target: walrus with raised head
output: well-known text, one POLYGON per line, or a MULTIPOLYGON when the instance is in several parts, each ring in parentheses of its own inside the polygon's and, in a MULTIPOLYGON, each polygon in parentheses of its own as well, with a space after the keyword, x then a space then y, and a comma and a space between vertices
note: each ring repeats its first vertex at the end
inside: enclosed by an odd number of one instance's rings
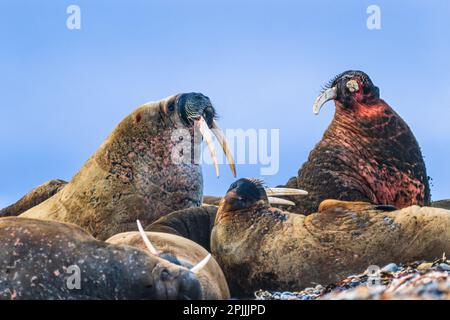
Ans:
POLYGON ((379 90, 364 71, 345 71, 333 79, 324 89, 314 103, 313 112, 318 114, 322 106, 329 100, 334 100, 336 108, 333 120, 324 134, 322 139, 310 153, 307 162, 303 164, 296 177, 290 179, 286 187, 306 189, 309 193, 308 197, 292 198, 296 205, 287 209, 288 211, 305 214, 316 212, 321 201, 328 199, 336 199, 348 201, 362 201, 377 204, 387 204, 402 208, 413 205, 430 206, 430 196, 429 179, 419 145, 411 130, 406 123, 380 96, 379 90))
POLYGON ((170 262, 138 248, 119 244, 115 245, 96 240, 84 230, 75 225, 27 218, 9 217, 0 219, 0 299, 40 300, 93 299, 113 300, 132 299, 201 299, 203 295, 197 274, 201 269, 201 265, 188 268, 170 262))
POLYGON ((199 93, 188 93, 174 96, 158 101, 145 104, 134 111, 117 126, 103 144, 64 188, 49 199, 23 213, 22 217, 45 219, 74 223, 85 229, 97 238, 106 239, 115 234, 135 229, 135 220, 140 219, 145 226, 165 214, 182 209, 202 205, 203 183, 198 150, 202 135, 209 146, 218 175, 217 157, 212 142, 211 129, 216 136, 230 162, 231 169, 235 175, 234 163, 223 134, 218 127, 215 119, 216 112, 209 98, 199 93))
MULTIPOLYGON (((176 211, 162 217, 148 226, 147 225, 146 231, 167 233, 179 236, 191 240, 205 248, 209 252, 210 248, 211 231, 213 227, 217 212, 219 206, 205 204, 207 202, 219 204, 222 199, 221 197, 213 197, 209 196, 204 198, 204 206, 176 211)), ((296 204, 290 201, 279 197, 283 196, 302 195, 308 194, 303 190, 283 188, 265 188, 266 193, 270 194, 268 200, 270 204, 277 205, 291 206, 296 204)))
POLYGON ((382 266, 392 262, 399 263, 420 260, 432 261, 450 251, 450 211, 436 208, 413 206, 399 210, 389 205, 377 205, 361 202, 345 202, 334 200, 327 200, 321 203, 318 212, 307 216, 289 213, 270 207, 262 184, 256 180, 240 179, 231 186, 223 200, 217 214, 211 237, 211 251, 227 277, 232 296, 249 296, 255 291, 261 289, 276 291, 297 291, 316 283, 324 284, 334 283, 371 265, 382 266))
POLYGON ((211 300, 225 300, 230 298, 229 289, 224 275, 220 267, 215 260, 205 249, 198 244, 188 239, 172 234, 157 232, 145 232, 138 220, 138 231, 118 234, 105 241, 108 243, 115 244, 130 245, 145 250, 149 250, 150 253, 156 256, 167 260, 172 263, 191 269, 203 259, 209 257, 203 264, 201 269, 196 274, 201 286, 202 292, 202 299, 211 300))

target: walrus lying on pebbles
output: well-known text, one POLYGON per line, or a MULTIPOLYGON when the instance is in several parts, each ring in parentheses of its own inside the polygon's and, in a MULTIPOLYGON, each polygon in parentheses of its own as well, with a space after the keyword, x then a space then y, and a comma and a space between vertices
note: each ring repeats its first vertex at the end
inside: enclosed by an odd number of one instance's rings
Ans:
POLYGON ((361 202, 345 202, 330 200, 322 202, 318 212, 308 216, 284 212, 269 206, 264 189, 257 180, 240 179, 230 187, 218 211, 211 237, 211 251, 227 277, 232 295, 249 295, 258 289, 278 291, 296 291, 315 283, 325 284, 333 283, 370 265, 384 265, 390 262, 400 263, 405 261, 430 260, 441 256, 445 252, 450 252, 450 211, 434 208, 413 206, 398 210, 391 206, 370 204, 361 202))
MULTIPOLYGON (((120 245, 128 245, 147 250, 154 255, 167 260, 175 264, 183 266, 190 269, 209 254, 206 250, 196 243, 183 237, 171 234, 156 232, 145 232, 138 221, 139 232, 129 232, 118 234, 105 241, 108 243, 120 245)), ((222 300, 230 298, 229 289, 224 274, 214 258, 206 261, 204 266, 196 275, 201 285, 202 295, 201 299, 212 300, 222 300)))
POLYGON ((0 219, 0 299, 199 299, 203 296, 199 280, 195 273, 201 270, 195 265, 192 273, 188 268, 180 266, 131 246, 107 244, 94 238, 78 226, 51 221, 12 217, 0 219))
POLYGON ((307 161, 300 169, 297 176, 289 180, 285 187, 305 189, 309 191, 309 196, 293 199, 297 206, 286 208, 290 212, 305 214, 316 212, 321 201, 328 199, 335 199, 349 201, 362 201, 377 204, 387 204, 402 208, 413 205, 430 206, 430 188, 425 165, 420 148, 412 132, 404 120, 384 101, 380 99, 379 90, 372 82, 368 75, 361 71, 346 71, 333 79, 324 89, 314 103, 313 112, 318 114, 322 106, 329 100, 334 100, 336 108, 333 120, 320 141, 310 153, 307 161))
POLYGON ((66 186, 58 193, 44 202, 22 214, 23 217, 46 219, 77 224, 99 239, 106 239, 115 234, 135 229, 135 220, 140 219, 146 226, 163 215, 180 209, 202 205, 203 183, 199 159, 200 153, 196 151, 203 136, 208 144, 218 173, 217 159, 211 139, 210 129, 212 129, 229 160, 233 174, 235 174, 235 166, 223 134, 218 127, 215 120, 216 113, 209 98, 199 93, 188 93, 169 97, 163 100, 145 104, 133 112, 120 123, 96 152, 66 186))
POLYGON ((61 180, 51 180, 37 187, 28 193, 15 203, 5 208, 0 210, 0 217, 17 216, 31 208, 41 203, 51 197, 62 189, 68 182, 61 180))

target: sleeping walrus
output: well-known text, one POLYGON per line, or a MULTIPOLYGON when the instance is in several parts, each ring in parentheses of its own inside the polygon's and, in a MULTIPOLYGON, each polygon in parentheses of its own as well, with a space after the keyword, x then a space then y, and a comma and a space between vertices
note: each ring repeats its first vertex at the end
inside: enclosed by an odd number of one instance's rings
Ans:
POLYGON ((262 184, 256 180, 240 179, 230 187, 219 208, 211 237, 211 251, 227 277, 232 295, 246 296, 259 289, 275 291, 293 291, 300 290, 314 283, 326 284, 334 283, 371 265, 382 266, 391 262, 399 263, 417 260, 432 260, 450 252, 450 211, 436 208, 413 206, 399 210, 387 205, 374 205, 362 202, 345 202, 334 200, 327 200, 321 203, 318 212, 308 216, 289 213, 270 207, 262 184))
POLYGON ((138 220, 138 225, 139 231, 118 234, 105 241, 108 243, 115 244, 130 245, 145 250, 149 250, 150 253, 156 256, 167 260, 175 264, 191 269, 205 257, 209 257, 211 259, 205 260, 204 265, 196 274, 201 286, 202 291, 202 295, 201 299, 212 300, 221 300, 230 299, 230 294, 226 279, 220 267, 215 260, 206 250, 196 243, 188 239, 172 234, 157 232, 145 232, 138 220))
POLYGON ((64 188, 52 197, 25 212, 20 216, 74 223, 85 229, 97 238, 106 239, 115 234, 135 229, 135 222, 138 218, 146 225, 156 220, 163 215, 178 210, 201 205, 203 194, 203 182, 199 158, 199 145, 203 135, 209 147, 218 173, 217 157, 212 143, 211 128, 218 139, 230 162, 231 169, 235 175, 235 166, 223 134, 215 122, 216 112, 209 98, 199 93, 189 93, 174 96, 158 101, 145 104, 134 111, 117 126, 103 144, 64 188))
POLYGON ((125 245, 115 245, 96 240, 84 230, 75 225, 49 221, 12 217, 0 218, 0 299, 46 300, 88 299, 200 299, 203 295, 199 280, 196 274, 201 266, 193 266, 191 270, 150 254, 145 250, 125 245))

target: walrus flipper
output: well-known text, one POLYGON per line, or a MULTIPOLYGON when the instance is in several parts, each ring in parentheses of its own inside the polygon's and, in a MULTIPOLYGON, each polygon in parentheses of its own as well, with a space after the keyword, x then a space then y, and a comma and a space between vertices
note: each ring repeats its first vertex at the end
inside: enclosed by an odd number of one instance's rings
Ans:
POLYGON ((201 207, 190 208, 173 212, 166 216, 162 217, 147 227, 146 231, 169 233, 183 237, 193 241, 204 247, 206 250, 210 251, 210 238, 218 207, 206 205, 201 207))
POLYGON ((15 203, 1 210, 0 211, 0 217, 17 216, 31 208, 43 202, 51 197, 60 191, 67 183, 66 181, 55 179, 56 180, 51 180, 37 187, 28 193, 15 203))

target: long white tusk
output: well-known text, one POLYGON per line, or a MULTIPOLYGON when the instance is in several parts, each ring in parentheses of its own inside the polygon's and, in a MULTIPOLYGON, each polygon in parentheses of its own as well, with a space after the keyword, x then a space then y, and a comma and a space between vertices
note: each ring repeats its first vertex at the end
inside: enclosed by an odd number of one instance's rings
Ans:
POLYGON ((204 118, 200 117, 197 121, 199 125, 199 129, 202 135, 206 142, 211 155, 212 159, 214 163, 217 178, 218 176, 219 178, 219 169, 216 151, 215 150, 214 145, 211 134, 211 131, 208 126, 204 118))
POLYGON ((151 253, 154 255, 159 256, 160 253, 159 253, 150 241, 141 224, 139 220, 136 220, 139 232, 145 244, 150 252, 151 253))
POLYGON ((299 189, 287 188, 265 188, 266 193, 268 197, 285 196, 292 196, 307 195, 308 193, 307 191, 299 189))
POLYGON ((209 261, 211 257, 211 254, 208 254, 205 258, 196 265, 189 270, 194 273, 198 273, 202 268, 204 268, 209 261))
POLYGON ((313 105, 313 111, 316 115, 319 114, 320 110, 322 107, 326 102, 336 98, 337 96, 337 90, 336 86, 331 88, 327 89, 321 94, 317 97, 313 105))
POLYGON ((226 138, 222 131, 217 124, 216 121, 213 121, 213 130, 212 130, 223 150, 223 151, 226 156, 230 166, 233 176, 236 177, 236 168, 235 164, 234 159, 228 145, 226 138))
POLYGON ((268 200, 270 204, 282 205, 291 206, 295 206, 295 203, 291 201, 288 200, 275 197, 268 197, 268 200))

